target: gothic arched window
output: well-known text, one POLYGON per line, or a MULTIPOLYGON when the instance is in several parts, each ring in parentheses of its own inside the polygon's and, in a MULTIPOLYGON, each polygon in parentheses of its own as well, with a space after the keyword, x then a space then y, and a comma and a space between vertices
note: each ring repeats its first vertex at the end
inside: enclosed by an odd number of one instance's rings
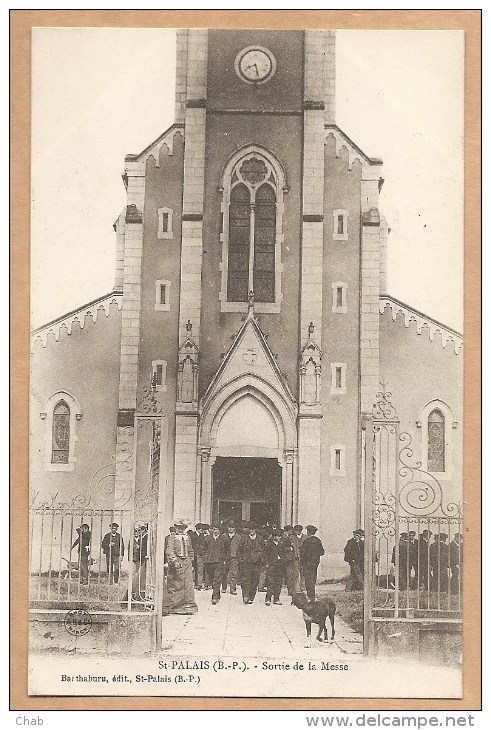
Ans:
POLYGON ((445 420, 442 412, 438 409, 434 409, 428 416, 428 444, 427 448, 428 458, 428 471, 433 472, 445 472, 445 420))
POLYGON ((45 457, 45 467, 47 471, 73 471, 76 460, 75 455, 75 446, 77 439, 77 432, 78 422, 82 417, 80 407, 75 398, 65 391, 58 391, 47 400, 45 411, 39 414, 45 422, 45 442, 46 446, 45 457))
POLYGON ((55 464, 63 463, 68 465, 69 459, 70 431, 70 409, 66 402, 61 399, 56 405, 53 411, 52 430, 52 449, 51 462, 55 464))
POLYGON ((423 471, 427 471, 441 481, 449 481, 453 479, 454 465, 454 431, 459 425, 449 405, 440 399, 432 399, 421 410, 416 424, 421 430, 421 463, 423 471))
POLYGON ((249 293, 253 292, 256 309, 260 312, 279 312, 281 300, 281 259, 283 196, 285 189, 284 176, 278 164, 266 151, 249 148, 248 152, 237 153, 226 167, 223 179, 223 230, 221 237, 223 244, 221 302, 222 311, 246 311, 249 293))

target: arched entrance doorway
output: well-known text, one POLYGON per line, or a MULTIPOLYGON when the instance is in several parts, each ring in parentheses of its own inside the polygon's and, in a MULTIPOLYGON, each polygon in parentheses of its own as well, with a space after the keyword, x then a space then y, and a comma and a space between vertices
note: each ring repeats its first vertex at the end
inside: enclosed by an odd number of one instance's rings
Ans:
POLYGON ((268 383, 247 374, 228 384, 219 391, 204 411, 201 426, 201 476, 199 494, 197 489, 197 513, 203 521, 231 519, 253 521, 262 524, 267 521, 289 522, 296 517, 297 507, 296 482, 296 432, 293 412, 278 393, 268 383))
POLYGON ((275 523, 279 524, 281 517, 281 499, 282 469, 276 459, 270 458, 238 457, 217 457, 212 472, 212 520, 221 522, 232 519, 239 523, 243 521, 251 521, 259 525, 275 523))

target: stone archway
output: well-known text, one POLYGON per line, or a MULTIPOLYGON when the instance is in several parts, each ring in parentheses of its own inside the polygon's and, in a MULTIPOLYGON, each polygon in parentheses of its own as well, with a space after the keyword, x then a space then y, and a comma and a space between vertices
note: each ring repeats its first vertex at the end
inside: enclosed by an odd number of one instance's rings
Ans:
POLYGON ((197 476, 196 493, 196 512, 204 522, 210 522, 213 514, 213 466, 218 458, 275 459, 281 468, 281 502, 279 506, 279 514, 283 523, 295 521, 297 513, 297 487, 296 430, 293 410, 280 393, 267 382, 259 377, 248 374, 234 379, 221 388, 203 410, 200 429, 199 442, 201 461, 197 476))

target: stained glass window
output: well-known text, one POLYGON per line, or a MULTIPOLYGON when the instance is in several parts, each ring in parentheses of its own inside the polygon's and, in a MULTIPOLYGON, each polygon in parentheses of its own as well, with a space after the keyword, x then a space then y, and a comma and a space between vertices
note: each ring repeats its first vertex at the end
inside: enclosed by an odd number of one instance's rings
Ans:
POLYGON ((229 221, 228 281, 228 300, 236 302, 246 302, 248 298, 249 266, 250 231, 250 192, 244 184, 239 184, 232 189, 230 198, 229 221))
POLYGON ((445 472, 445 420, 441 410, 435 409, 430 414, 428 418, 428 472, 445 472))
POLYGON ((56 405, 53 411, 52 438, 52 455, 51 462, 55 463, 69 464, 70 421, 70 410, 65 401, 59 401, 56 405))
POLYGON ((276 196, 271 186, 264 184, 258 190, 256 194, 254 245, 254 259, 253 288, 255 300, 259 302, 274 302, 275 298, 275 245, 276 223, 276 196))

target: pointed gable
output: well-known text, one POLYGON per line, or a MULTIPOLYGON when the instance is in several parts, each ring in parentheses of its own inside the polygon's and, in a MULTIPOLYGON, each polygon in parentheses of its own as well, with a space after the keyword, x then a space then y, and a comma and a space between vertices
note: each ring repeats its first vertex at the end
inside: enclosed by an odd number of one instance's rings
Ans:
POLYGON ((235 337, 231 345, 206 392, 203 401, 205 408, 226 385, 244 376, 249 375, 267 384, 277 392, 289 406, 292 413, 296 410, 295 400, 286 380, 279 370, 274 353, 272 352, 262 331, 250 307, 248 315, 235 337))

